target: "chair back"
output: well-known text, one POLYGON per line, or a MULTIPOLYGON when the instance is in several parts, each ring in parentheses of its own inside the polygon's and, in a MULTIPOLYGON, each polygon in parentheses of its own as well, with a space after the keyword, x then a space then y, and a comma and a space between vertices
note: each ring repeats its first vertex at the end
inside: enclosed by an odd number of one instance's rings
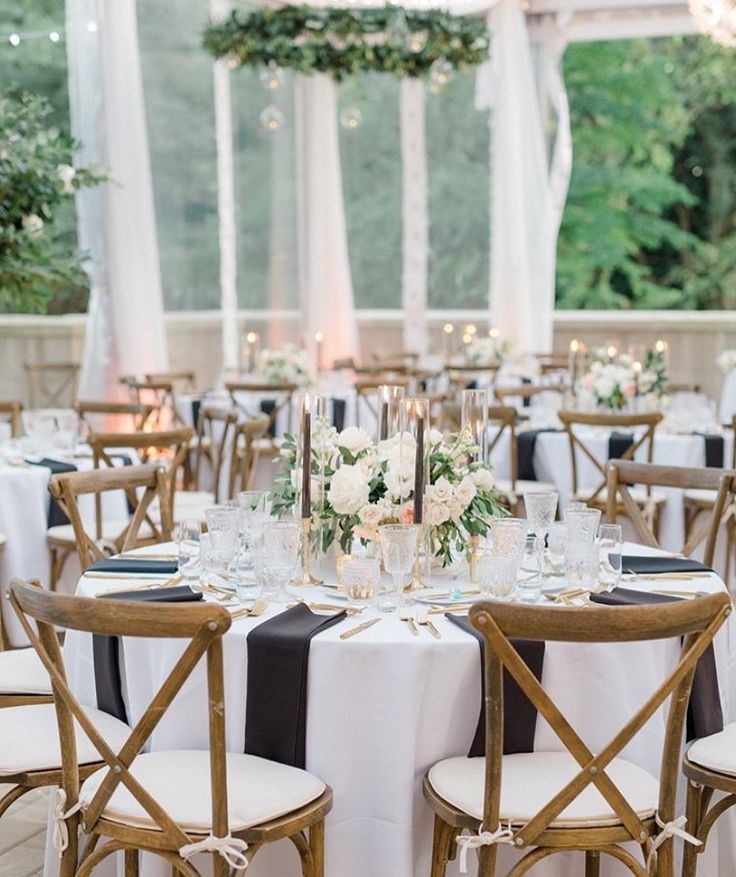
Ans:
POLYGON ((154 384, 160 384, 164 383, 172 385, 177 391, 186 393, 193 392, 196 386, 196 380, 195 373, 191 371, 171 371, 173 372, 145 373, 145 381, 154 384))
POLYGON ((239 394, 259 394, 262 398, 263 394, 271 395, 274 403, 272 408, 268 411, 269 423, 269 429, 275 426, 276 420, 280 412, 286 408, 288 415, 288 428, 291 429, 291 408, 294 397, 298 389, 298 385, 292 383, 272 384, 265 384, 261 382, 230 382, 225 385, 230 395, 234 405, 248 417, 253 416, 256 412, 246 406, 239 394))
POLYGON ((16 438, 20 436, 21 428, 21 416, 23 409, 22 403, 15 401, 0 402, 0 422, 6 422, 10 424, 11 434, 11 438, 16 438))
POLYGON ((511 491, 515 491, 518 478, 518 440, 516 428, 518 416, 516 411, 512 406, 489 406, 488 417, 489 425, 496 428, 496 432, 490 437, 488 450, 489 458, 505 433, 508 432, 510 453, 510 471, 511 491))
POLYGON ((195 463, 194 483, 198 489, 200 482, 202 457, 207 455, 213 465, 211 488, 216 503, 220 503, 220 478, 224 461, 229 454, 232 460, 233 445, 231 437, 237 424, 238 417, 235 411, 212 405, 203 404, 200 408, 197 427, 197 443, 195 463), (206 455, 206 445, 208 441, 210 453, 206 455))
POLYGON ((27 383, 28 399, 31 408, 71 408, 76 398, 80 367, 78 363, 62 362, 58 363, 25 363, 27 383))
POLYGON ((142 431, 156 408, 152 405, 146 404, 84 400, 80 400, 75 404, 74 408, 78 415, 80 423, 91 433, 97 433, 102 432, 99 427, 101 421, 112 420, 117 424, 123 421, 132 426, 134 431, 142 431))
POLYGON ((148 381, 126 380, 132 403, 147 404, 154 406, 155 415, 151 420, 151 425, 154 430, 187 427, 178 411, 174 383, 166 380, 154 381, 148 381))
POLYGON ((135 546, 137 542, 141 526, 146 523, 151 531, 150 542, 165 542, 171 539, 172 520, 170 485, 167 469, 159 465, 151 464, 107 469, 97 469, 87 472, 75 472, 53 475, 49 481, 49 492, 72 523, 81 569, 85 569, 93 562, 113 553, 119 553, 135 546), (100 518, 96 515, 94 536, 87 532, 79 507, 79 497, 93 494, 100 507, 101 494, 123 490, 133 514, 120 532, 111 538, 104 538, 100 518), (154 499, 158 500, 161 523, 156 523, 148 513, 154 499))
MULTIPOLYGON (((10 600, 32 644, 51 677, 61 749, 62 784, 68 810, 80 799, 80 769, 77 763, 75 720, 93 743, 108 772, 83 812, 87 834, 105 834, 99 823, 103 810, 121 782, 160 831, 163 844, 170 849, 180 849, 193 841, 132 774, 131 767, 177 695, 202 659, 206 659, 209 733, 209 753, 213 836, 220 838, 229 835, 225 735, 225 702, 222 637, 232 623, 227 609, 211 602, 172 605, 114 601, 54 594, 16 579, 11 584, 10 600), (68 685, 57 629, 113 636, 152 638, 173 638, 185 642, 183 651, 163 684, 155 694, 120 751, 114 751, 96 729, 68 685)), ((69 843, 62 862, 61 873, 76 873, 78 813, 67 820, 69 843)))
POLYGON ((608 454, 603 458, 598 457, 576 431, 576 427, 583 426, 603 427, 614 431, 622 429, 627 430, 643 428, 643 432, 636 438, 623 454, 621 459, 632 460, 639 449, 643 448, 648 462, 652 463, 655 429, 664 417, 660 412, 652 412, 636 414, 620 413, 585 413, 568 410, 559 410, 558 416, 568 436, 571 457, 572 477, 572 491, 574 496, 578 491, 578 481, 577 454, 578 450, 589 460, 601 475, 601 481, 585 500, 590 504, 595 502, 606 487, 608 454))
POLYGON ((494 385, 493 389, 493 393, 495 397, 501 405, 509 404, 508 399, 520 399, 525 401, 530 401, 535 397, 552 394, 561 402, 564 396, 566 387, 562 385, 541 384, 523 384, 516 386, 502 386, 494 385))
POLYGON ((705 542, 703 561, 707 566, 713 566, 719 530, 727 515, 733 514, 733 504, 736 499, 736 469, 674 467, 635 462, 628 460, 611 460, 608 465, 607 516, 610 523, 615 523, 620 499, 624 512, 630 520, 643 544, 658 548, 660 547, 649 521, 630 494, 631 486, 645 485, 649 490, 653 487, 671 488, 681 490, 706 490, 715 492, 715 500, 707 521, 693 531, 681 552, 689 557, 698 546, 705 542))
POLYGON ((403 387, 406 393, 409 394, 410 380, 403 372, 402 374, 393 376, 362 378, 355 381, 354 386, 356 397, 356 425, 360 427, 361 411, 365 407, 377 421, 378 417, 377 394, 379 387, 386 385, 403 387))
POLYGON ((725 592, 689 601, 622 607, 598 606, 561 608, 553 611, 544 607, 484 602, 474 604, 470 612, 471 622, 483 637, 486 704, 486 744, 485 785, 482 830, 494 832, 499 827, 504 725, 504 667, 579 766, 579 772, 524 824, 513 829, 512 843, 520 850, 536 844, 559 814, 589 786, 594 785, 636 844, 644 844, 656 828, 654 819, 642 820, 605 770, 638 733, 669 698, 668 716, 662 744, 658 817, 666 823, 674 820, 675 799, 685 718, 695 666, 731 610, 731 601, 725 592), (511 638, 576 643, 619 643, 669 639, 683 636, 680 657, 676 665, 642 706, 632 709, 632 717, 610 737, 610 742, 596 755, 592 752, 510 643, 511 638))
POLYGON ((232 499, 238 491, 251 490, 253 477, 255 473, 256 451, 256 442, 267 435, 269 426, 269 417, 265 414, 259 414, 237 423, 235 427, 233 439, 233 452, 231 457, 228 498, 232 499))

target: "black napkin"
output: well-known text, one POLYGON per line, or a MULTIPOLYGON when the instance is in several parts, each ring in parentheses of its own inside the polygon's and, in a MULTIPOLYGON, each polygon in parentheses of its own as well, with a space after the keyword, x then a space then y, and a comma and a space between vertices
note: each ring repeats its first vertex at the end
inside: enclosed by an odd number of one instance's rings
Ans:
MULTIPOLYGON (((272 399, 267 400, 262 400, 260 403, 260 408, 261 412, 271 416, 276 407, 276 401, 272 399)), ((268 435, 272 438, 274 438, 276 434, 276 418, 274 418, 269 422, 268 435)))
POLYGON ((705 454, 705 466, 711 468, 723 468, 724 464, 724 439, 722 435, 710 434, 703 434, 705 454))
POLYGON ((608 460, 621 459, 634 442, 634 437, 630 434, 622 433, 614 431, 610 434, 608 444, 608 460))
POLYGON ((698 561, 687 558, 664 556, 638 556, 623 554, 622 559, 622 572, 638 574, 678 573, 714 571, 698 561))
POLYGON ((199 421, 199 417, 201 405, 201 399, 191 399, 191 410, 193 427, 195 431, 198 429, 199 421))
MULTIPOLYGON (((526 408, 530 407, 531 399, 529 396, 524 396, 522 402, 522 407, 526 408)), ((527 385, 527 386, 532 384, 532 379, 524 375, 521 379, 522 385, 527 385)))
POLYGON ((537 479, 533 461, 537 437, 541 433, 555 432, 559 430, 549 428, 533 429, 521 431, 517 435, 517 476, 519 480, 532 481, 536 481, 537 479))
POLYGON ((333 426, 339 433, 343 430, 345 421, 346 407, 346 402, 344 398, 332 398, 333 412, 333 426))
MULTIPOLYGON (((714 650, 711 643, 698 661, 694 676, 688 708, 686 739, 690 740, 723 731, 724 723, 718 681, 714 650)), ((590 594, 591 601, 602 604, 618 606, 625 605, 642 605, 674 602, 681 598, 659 594, 655 594, 619 587, 608 593, 590 594)))
POLYGON ((315 615, 305 604, 299 604, 256 626, 247 636, 248 665, 245 734, 245 753, 301 768, 305 768, 308 663, 311 638, 345 619, 348 614, 344 611, 328 616, 315 615))
MULTIPOLYGON (((57 460, 48 458, 44 458, 39 461, 26 461, 33 465, 42 466, 49 469, 52 475, 69 473, 79 471, 75 465, 57 460)), ((54 498, 51 498, 48 512, 47 523, 48 527, 64 525, 71 523, 54 498)))
MULTIPOLYGON (((504 692, 504 754, 510 754, 533 751, 536 727, 537 711, 509 672, 504 668, 503 676, 504 692)), ((479 757, 485 755, 485 689, 484 666, 484 638, 472 625, 467 617, 453 615, 449 612, 444 614, 448 620, 475 637, 478 641, 480 648, 482 691, 480 716, 468 757, 479 757)), ((545 641, 535 641, 512 639, 511 644, 537 679, 541 682, 545 649, 545 641)))
POLYGON ((113 557, 97 561, 88 567, 86 571, 105 572, 121 572, 143 574, 159 574, 166 575, 175 574, 178 570, 178 562, 174 561, 156 559, 120 558, 113 557))
MULTIPOLYGON (((118 637, 98 634, 93 634, 93 656, 95 687, 97 708, 127 723, 127 715, 122 692, 122 681, 120 667, 120 646, 118 637)), ((106 595, 101 595, 99 599, 106 599, 143 602, 189 602, 200 601, 204 598, 202 592, 195 592, 188 586, 125 591, 106 595)))

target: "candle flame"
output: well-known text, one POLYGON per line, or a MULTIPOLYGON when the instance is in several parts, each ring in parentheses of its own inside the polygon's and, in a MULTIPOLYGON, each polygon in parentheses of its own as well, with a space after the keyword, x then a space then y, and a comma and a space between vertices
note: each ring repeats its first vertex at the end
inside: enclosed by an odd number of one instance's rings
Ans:
POLYGON ((251 331, 247 333, 246 337, 246 341, 250 344, 251 344, 255 343, 258 338, 258 337, 257 333, 251 331))
POLYGON ((317 331, 314 336, 315 340, 317 343, 321 343, 324 339, 324 335, 322 331, 317 331))
POLYGON ((570 343, 570 351, 574 353, 578 352, 580 349, 580 342, 579 340, 575 338, 570 343))
POLYGON ((453 333, 454 331, 454 325, 451 323, 446 323, 443 328, 443 331, 448 335, 453 333))
POLYGON ((494 339, 499 337, 500 336, 500 332, 499 331, 496 327, 493 327, 489 329, 488 333, 489 337, 494 338, 494 339))

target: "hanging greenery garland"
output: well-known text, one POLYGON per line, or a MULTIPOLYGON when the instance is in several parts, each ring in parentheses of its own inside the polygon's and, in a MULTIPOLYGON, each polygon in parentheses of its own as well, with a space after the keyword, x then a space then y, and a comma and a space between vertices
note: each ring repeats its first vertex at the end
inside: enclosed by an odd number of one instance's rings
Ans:
POLYGON ((393 6, 361 9, 286 5, 282 7, 266 7, 242 14, 235 12, 225 21, 208 24, 203 37, 204 48, 216 59, 229 58, 233 66, 269 66, 294 70, 301 74, 328 73, 338 81, 356 74, 368 72, 389 72, 399 76, 422 77, 442 67, 456 69, 480 64, 488 58, 490 36, 484 19, 458 16, 439 10, 411 10, 393 6))

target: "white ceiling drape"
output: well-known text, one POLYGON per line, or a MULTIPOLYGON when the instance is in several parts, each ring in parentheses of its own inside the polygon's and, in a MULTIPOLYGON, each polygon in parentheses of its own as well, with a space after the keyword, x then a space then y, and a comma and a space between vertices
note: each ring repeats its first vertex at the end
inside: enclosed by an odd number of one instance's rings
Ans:
POLYGON ((79 395, 88 398, 114 398, 121 394, 118 376, 167 370, 168 362, 151 173, 138 42, 135 0, 66 0, 66 29, 72 133, 83 145, 80 162, 108 166, 113 181, 96 189, 82 190, 77 196, 79 247, 91 257, 86 265, 92 286, 79 395))

